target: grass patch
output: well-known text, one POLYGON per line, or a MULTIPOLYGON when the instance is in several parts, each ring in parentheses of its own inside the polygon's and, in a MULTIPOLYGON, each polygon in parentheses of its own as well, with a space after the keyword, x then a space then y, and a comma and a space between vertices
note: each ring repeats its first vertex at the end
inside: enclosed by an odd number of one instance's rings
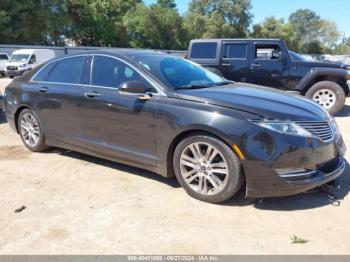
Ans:
POLYGON ((301 238, 295 235, 292 235, 294 236, 290 238, 292 242, 290 243, 295 244, 304 244, 310 241, 307 240, 302 238, 301 238))

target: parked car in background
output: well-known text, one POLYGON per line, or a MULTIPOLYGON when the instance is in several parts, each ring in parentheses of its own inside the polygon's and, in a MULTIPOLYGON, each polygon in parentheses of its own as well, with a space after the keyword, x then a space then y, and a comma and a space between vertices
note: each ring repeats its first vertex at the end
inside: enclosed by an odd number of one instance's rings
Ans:
POLYGON ((350 65, 335 63, 310 61, 296 53, 288 51, 283 41, 276 39, 203 39, 201 40, 191 40, 188 52, 188 59, 189 59, 208 68, 212 71, 230 80, 251 83, 270 87, 281 90, 296 92, 313 100, 325 108, 331 113, 336 114, 343 108, 346 96, 349 95, 350 75, 350 65))
POLYGON ((36 67, 41 64, 51 59, 55 58, 55 52, 53 50, 45 49, 20 49, 13 52, 9 60, 6 65, 7 74, 11 79, 15 76, 20 76, 36 67))
POLYGON ((245 184, 248 197, 263 197, 293 195, 328 182, 342 174, 345 167, 344 155, 345 146, 334 119, 322 107, 300 96, 244 83, 233 83, 188 60, 158 52, 126 51, 115 52, 97 51, 56 59, 13 81, 5 90, 5 112, 8 123, 20 136, 25 146, 32 151, 43 151, 49 146, 62 147, 153 171, 167 177, 175 176, 186 191, 195 198, 212 203, 222 202, 230 198, 245 184))
POLYGON ((9 58, 8 54, 6 53, 0 53, 0 77, 4 77, 6 74, 6 64, 9 58))

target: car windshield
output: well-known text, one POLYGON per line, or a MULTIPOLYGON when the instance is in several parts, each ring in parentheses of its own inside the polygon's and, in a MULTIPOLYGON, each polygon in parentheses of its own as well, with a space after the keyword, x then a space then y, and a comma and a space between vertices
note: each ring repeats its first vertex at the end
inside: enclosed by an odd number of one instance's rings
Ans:
POLYGON ((9 61, 10 62, 26 62, 28 60, 29 56, 28 54, 16 54, 12 55, 9 61))
POLYGON ((288 51, 290 56, 291 56, 292 60, 296 61, 300 61, 305 62, 307 61, 304 57, 299 54, 292 51, 288 51))
POLYGON ((8 60, 8 59, 7 55, 3 54, 0 54, 0 60, 8 60))
POLYGON ((190 89, 203 88, 217 86, 233 83, 217 75, 199 65, 189 61, 182 58, 170 56, 156 55, 143 55, 134 57, 132 58, 148 70, 155 76, 164 83, 174 89, 190 89))

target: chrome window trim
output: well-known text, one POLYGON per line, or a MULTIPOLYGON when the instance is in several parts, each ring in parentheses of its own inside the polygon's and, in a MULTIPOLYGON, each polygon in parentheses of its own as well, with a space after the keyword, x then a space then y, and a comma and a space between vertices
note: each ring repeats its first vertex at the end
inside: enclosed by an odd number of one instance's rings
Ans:
MULTIPOLYGON (((91 56, 90 54, 86 55, 88 54, 78 54, 76 55, 67 57, 63 57, 56 59, 55 59, 49 63, 48 63, 44 66, 37 72, 35 73, 29 81, 30 82, 48 82, 48 83, 51 81, 38 81, 34 80, 35 77, 48 66, 53 63, 59 62, 59 61, 71 58, 80 57, 87 57, 91 56)), ((68 84, 70 83, 66 83, 64 84, 68 84)))
POLYGON ((154 87, 157 92, 157 93, 152 92, 148 92, 154 95, 165 96, 166 96, 165 92, 162 89, 159 84, 150 79, 142 72, 138 69, 136 68, 128 62, 117 57, 105 54, 98 54, 95 53, 91 54, 79 54, 72 56, 59 58, 49 63, 44 66, 37 72, 35 74, 30 80, 29 82, 34 83, 60 84, 64 85, 81 86, 98 88, 109 89, 117 90, 120 88, 114 87, 91 85, 92 70, 93 62, 95 56, 102 56, 111 58, 119 61, 126 64, 127 65, 138 73, 153 87, 154 87), (92 59, 90 67, 90 85, 84 84, 67 83, 61 82, 41 81, 37 81, 33 79, 43 70, 48 66, 53 63, 61 61, 67 59, 77 57, 92 57, 92 59))

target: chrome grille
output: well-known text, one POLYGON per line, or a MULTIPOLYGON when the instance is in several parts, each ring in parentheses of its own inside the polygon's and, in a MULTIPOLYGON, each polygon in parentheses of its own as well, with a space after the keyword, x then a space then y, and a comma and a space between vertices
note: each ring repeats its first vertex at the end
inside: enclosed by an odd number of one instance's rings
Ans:
POLYGON ((334 138, 334 134, 333 129, 330 123, 326 121, 319 122, 309 121, 298 121, 297 124, 312 134, 319 138, 323 141, 326 142, 331 140, 334 138))
POLYGON ((7 70, 18 70, 18 67, 16 66, 7 66, 7 70))

